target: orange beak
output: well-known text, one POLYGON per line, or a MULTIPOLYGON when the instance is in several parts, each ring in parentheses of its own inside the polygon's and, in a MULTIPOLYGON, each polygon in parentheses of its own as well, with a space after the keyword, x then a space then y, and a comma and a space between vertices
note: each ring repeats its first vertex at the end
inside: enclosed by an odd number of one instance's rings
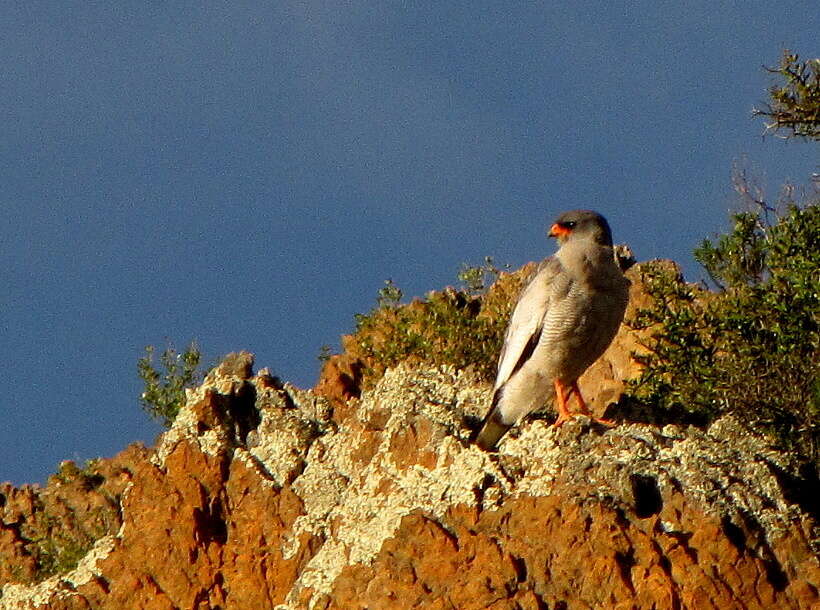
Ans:
POLYGON ((571 232, 571 229, 560 225, 556 223, 551 226, 550 230, 548 235, 551 237, 560 238, 568 236, 571 232))

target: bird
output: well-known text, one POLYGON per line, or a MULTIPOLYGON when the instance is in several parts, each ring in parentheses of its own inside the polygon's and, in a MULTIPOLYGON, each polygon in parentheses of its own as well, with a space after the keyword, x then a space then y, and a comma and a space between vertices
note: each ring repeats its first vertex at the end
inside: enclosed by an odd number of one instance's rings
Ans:
MULTIPOLYGON (((504 434, 528 413, 541 408, 553 397, 558 413, 554 426, 558 427, 573 417, 567 406, 568 400, 575 394, 581 414, 591 416, 577 384, 578 377, 602 355, 613 339, 622 321, 628 300, 630 282, 623 274, 615 258, 610 227, 603 215, 590 210, 572 210, 560 214, 550 228, 548 235, 557 239, 559 247, 555 254, 542 262, 531 280, 522 291, 512 313, 499 359, 491 406, 476 437, 476 444, 486 451, 493 451, 504 434)), ((610 421, 593 418, 610 426, 610 421)))

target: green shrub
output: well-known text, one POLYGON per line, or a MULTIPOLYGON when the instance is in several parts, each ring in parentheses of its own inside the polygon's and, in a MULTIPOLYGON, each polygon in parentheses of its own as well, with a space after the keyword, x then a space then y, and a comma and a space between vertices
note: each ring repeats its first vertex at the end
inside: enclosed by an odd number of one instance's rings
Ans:
POLYGON ((49 477, 48 486, 44 493, 33 496, 30 516, 21 523, 19 532, 25 551, 34 561, 33 572, 18 569, 14 579, 20 582, 34 583, 42 581, 56 574, 64 574, 73 570, 99 539, 107 535, 115 534, 120 526, 120 498, 101 488, 107 480, 100 468, 102 460, 88 460, 81 468, 72 461, 62 461, 56 473, 49 477))
POLYGON ((183 353, 179 353, 170 345, 160 356, 160 363, 164 371, 157 370, 153 365, 154 346, 145 347, 146 355, 138 360, 137 368, 139 377, 143 380, 145 386, 140 398, 143 409, 151 416, 161 421, 165 427, 170 427, 185 401, 185 389, 194 387, 204 379, 205 373, 200 369, 201 355, 196 343, 192 341, 183 353))
POLYGON ((91 549, 96 541, 100 536, 94 536, 81 531, 71 534, 61 531, 57 522, 52 521, 50 529, 55 530, 46 537, 36 539, 31 542, 29 549, 36 561, 37 570, 33 580, 39 582, 57 574, 65 574, 76 568, 79 562, 91 549))
POLYGON ((635 329, 650 329, 651 337, 644 345, 646 352, 636 357, 646 366, 641 377, 630 385, 632 395, 658 409, 683 410, 712 419, 724 413, 732 413, 751 427, 772 434, 780 446, 817 462, 820 445, 820 266, 820 207, 814 202, 802 208, 792 206, 771 224, 766 221, 767 209, 733 215, 733 230, 715 241, 705 240, 694 254, 720 289, 717 294, 683 282, 667 266, 644 266, 644 280, 653 305, 639 310, 629 323, 635 329))
POLYGON ((769 88, 769 104, 763 109, 756 109, 753 113, 770 119, 767 128, 776 132, 783 130, 787 132, 787 137, 800 137, 812 139, 820 139, 820 58, 801 62, 798 55, 787 50, 783 54, 779 67, 768 70, 782 78, 783 83, 769 88))
POLYGON ((511 309, 522 283, 521 274, 504 274, 503 281, 497 282, 489 289, 491 280, 500 276, 500 271, 492 267, 492 259, 487 258, 483 267, 462 267, 459 278, 465 286, 462 290, 449 287, 407 304, 400 304, 402 292, 390 279, 379 292, 377 306, 368 313, 356 315, 356 332, 347 342, 346 349, 363 362, 363 378, 365 387, 370 386, 383 375, 385 370, 403 361, 414 360, 436 365, 450 364, 460 369, 471 367, 483 379, 492 380, 511 309))
MULTIPOLYGON (((482 265, 474 266, 463 264, 458 274, 458 279, 464 289, 469 295, 474 296, 485 294, 491 285, 497 280, 501 273, 501 269, 496 268, 492 257, 486 256, 482 265)), ((509 265, 505 265, 505 270, 509 271, 509 265)))
POLYGON ((97 468, 101 458, 87 460, 82 468, 79 468, 74 461, 68 460, 61 462, 57 472, 50 477, 60 483, 65 485, 74 482, 78 482, 84 491, 89 491, 96 488, 104 481, 104 477, 97 472, 97 468))

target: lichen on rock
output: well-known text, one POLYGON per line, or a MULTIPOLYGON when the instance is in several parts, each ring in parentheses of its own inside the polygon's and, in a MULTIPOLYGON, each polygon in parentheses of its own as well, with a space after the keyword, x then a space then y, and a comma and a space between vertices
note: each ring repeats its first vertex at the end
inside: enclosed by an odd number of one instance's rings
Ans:
MULTIPOLYGON (((264 370, 253 375, 251 355, 238 354, 212 372, 189 396, 175 423, 152 450, 134 449, 119 461, 128 468, 104 470, 104 489, 118 476, 118 519, 74 570, 34 585, 17 582, 5 567, 0 609, 54 608, 59 609, 144 607, 163 608, 540 608, 546 607, 811 608, 820 603, 815 514, 793 494, 794 464, 728 417, 707 428, 623 422, 609 429, 581 416, 556 429, 539 419, 524 422, 505 437, 496 454, 484 453, 470 442, 475 425, 487 410, 492 388, 469 370, 402 364, 389 369, 372 387, 342 401, 279 382, 264 370)), ((4 489, 0 506, 0 552, 27 567, 20 527, 44 491, 4 489)), ((594 375, 606 375, 626 365, 619 354, 594 375)))

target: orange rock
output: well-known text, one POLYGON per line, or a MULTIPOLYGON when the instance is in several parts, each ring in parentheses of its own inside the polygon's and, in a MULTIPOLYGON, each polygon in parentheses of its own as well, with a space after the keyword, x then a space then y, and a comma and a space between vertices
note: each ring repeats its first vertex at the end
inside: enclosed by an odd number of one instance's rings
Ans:
MULTIPOLYGON (((83 469, 66 462, 45 488, 0 486, 0 609, 56 608, 60 610, 142 608, 161 609, 386 608, 480 609, 605 608, 755 608, 808 609, 820 606, 820 566, 812 544, 817 530, 810 507, 793 503, 788 478, 773 473, 790 471, 789 461, 731 419, 718 421, 708 430, 624 422, 604 431, 579 417, 557 430, 540 421, 529 421, 510 433, 492 456, 472 446, 470 424, 485 411, 492 389, 469 372, 399 365, 355 399, 351 388, 306 393, 274 380, 264 371, 253 378, 250 354, 238 354, 210 375, 203 386, 193 391, 171 430, 151 450, 137 446, 83 469), (45 544, 73 538, 96 543, 75 567, 35 586, 45 544)), ((599 411, 618 394, 621 378, 636 371, 625 352, 636 344, 625 328, 597 370, 584 377, 590 401, 599 411)))

